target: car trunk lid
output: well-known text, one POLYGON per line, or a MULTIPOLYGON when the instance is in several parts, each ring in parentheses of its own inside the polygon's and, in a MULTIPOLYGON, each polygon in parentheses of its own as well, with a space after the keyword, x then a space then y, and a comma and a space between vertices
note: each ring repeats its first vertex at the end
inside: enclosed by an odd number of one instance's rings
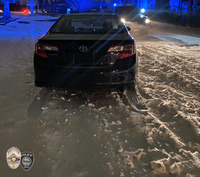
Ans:
POLYGON ((54 53, 49 52, 48 55, 49 59, 53 59, 51 60, 57 65, 65 67, 89 67, 93 66, 100 67, 107 67, 114 63, 114 61, 118 59, 120 55, 115 55, 111 57, 107 52, 110 46, 115 45, 121 45, 125 43, 132 42, 132 41, 129 36, 125 35, 89 35, 91 36, 85 35, 80 35, 76 36, 70 35, 53 35, 49 34, 47 39, 46 37, 42 38, 41 41, 42 43, 46 43, 57 46, 59 49, 59 54, 57 55, 54 53))

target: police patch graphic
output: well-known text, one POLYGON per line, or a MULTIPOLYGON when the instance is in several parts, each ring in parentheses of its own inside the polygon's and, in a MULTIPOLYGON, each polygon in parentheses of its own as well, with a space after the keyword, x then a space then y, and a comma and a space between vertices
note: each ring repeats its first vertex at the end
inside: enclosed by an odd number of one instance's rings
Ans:
POLYGON ((11 147, 10 150, 9 148, 6 154, 6 158, 8 165, 11 169, 17 169, 19 167, 21 158, 21 153, 19 149, 15 147, 11 147))
POLYGON ((22 152, 21 155, 21 165, 24 170, 28 171, 32 166, 34 162, 34 154, 31 152, 22 152))

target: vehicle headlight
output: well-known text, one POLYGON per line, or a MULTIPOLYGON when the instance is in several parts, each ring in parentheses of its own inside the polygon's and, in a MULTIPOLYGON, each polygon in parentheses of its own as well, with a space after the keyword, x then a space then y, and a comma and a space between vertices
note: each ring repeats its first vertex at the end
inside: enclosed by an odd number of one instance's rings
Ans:
POLYGON ((121 18, 121 22, 125 23, 127 21, 123 18, 121 18))
POLYGON ((143 14, 139 14, 140 18, 144 18, 145 16, 143 14))
POLYGON ((145 19, 145 23, 147 24, 151 22, 150 21, 147 17, 147 19, 145 19))
POLYGON ((144 13, 145 11, 145 9, 143 7, 141 10, 141 13, 144 13))

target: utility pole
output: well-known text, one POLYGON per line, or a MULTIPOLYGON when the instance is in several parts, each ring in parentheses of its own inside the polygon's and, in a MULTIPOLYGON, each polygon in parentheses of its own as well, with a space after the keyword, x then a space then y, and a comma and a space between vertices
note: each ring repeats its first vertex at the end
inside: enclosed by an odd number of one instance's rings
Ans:
POLYGON ((6 20, 10 18, 11 18, 11 14, 9 8, 9 0, 4 0, 3 3, 3 8, 4 14, 3 15, 3 19, 6 20))
POLYGON ((193 0, 189 0, 188 3, 187 16, 186 22, 186 26, 189 27, 190 25, 192 12, 193 4, 193 0))

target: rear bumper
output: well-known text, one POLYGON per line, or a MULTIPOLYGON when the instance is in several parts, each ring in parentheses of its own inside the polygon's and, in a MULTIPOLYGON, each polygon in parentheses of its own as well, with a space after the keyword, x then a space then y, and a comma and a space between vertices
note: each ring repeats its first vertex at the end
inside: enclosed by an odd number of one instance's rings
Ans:
POLYGON ((57 66, 50 62, 45 59, 35 56, 34 59, 35 82, 35 86, 40 87, 51 87, 64 88, 91 87, 114 88, 120 88, 125 87, 130 84, 134 83, 135 75, 137 71, 137 67, 136 56, 131 57, 126 61, 127 65, 118 63, 119 66, 115 66, 108 68, 101 68, 89 67, 91 68, 65 67, 57 66))

